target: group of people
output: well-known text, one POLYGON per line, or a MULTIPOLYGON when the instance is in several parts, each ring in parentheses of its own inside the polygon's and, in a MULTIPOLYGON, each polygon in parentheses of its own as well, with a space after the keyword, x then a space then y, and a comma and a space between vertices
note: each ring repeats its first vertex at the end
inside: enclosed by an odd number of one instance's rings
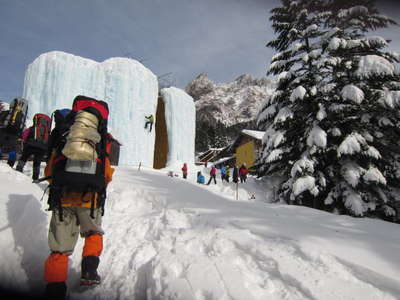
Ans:
POLYGON ((107 130, 107 121, 109 113, 108 106, 106 102, 83 96, 77 96, 74 100, 72 109, 55 110, 54 114, 55 128, 51 130, 52 119, 45 114, 35 114, 32 126, 24 130, 19 138, 23 144, 22 154, 16 166, 16 170, 22 172, 28 159, 33 155, 33 166, 32 179, 36 182, 44 180, 49 180, 49 209, 52 213, 48 235, 48 242, 50 253, 44 262, 45 299, 64 300, 67 294, 68 266, 69 257, 73 252, 79 236, 84 237, 84 246, 82 251, 81 272, 81 279, 80 284, 85 286, 99 284, 101 279, 97 271, 103 247, 103 236, 104 232, 101 226, 107 185, 111 181, 114 170, 111 166, 109 156, 111 149, 111 135, 107 130), (42 161, 46 162, 44 177, 39 179, 40 175, 40 166, 42 161))
MULTIPOLYGON (((232 182, 237 183, 240 181, 241 183, 245 183, 247 179, 248 170, 244 162, 239 169, 236 165, 232 169, 232 182)), ((229 183, 231 176, 231 166, 221 166, 220 169, 221 181, 225 181, 229 183)), ((217 168, 214 166, 212 166, 209 173, 210 177, 207 183, 208 186, 213 180, 216 185, 218 180, 216 180, 217 174, 217 168)), ((205 184, 205 178, 201 171, 197 171, 197 183, 201 184, 205 184)), ((186 162, 181 169, 182 173, 184 179, 187 179, 188 171, 188 167, 186 162)))
MULTIPOLYGON (((240 168, 239 168, 235 165, 232 169, 232 180, 234 183, 238 183, 240 179, 240 183, 245 183, 247 179, 248 170, 245 164, 242 164, 240 168)), ((230 182, 231 172, 231 168, 228 166, 221 166, 220 169, 221 181, 225 181, 229 183, 230 182)), ((210 176, 209 180, 206 185, 209 185, 213 180, 216 185, 217 183, 216 178, 217 172, 217 168, 213 165, 210 170, 210 176)))

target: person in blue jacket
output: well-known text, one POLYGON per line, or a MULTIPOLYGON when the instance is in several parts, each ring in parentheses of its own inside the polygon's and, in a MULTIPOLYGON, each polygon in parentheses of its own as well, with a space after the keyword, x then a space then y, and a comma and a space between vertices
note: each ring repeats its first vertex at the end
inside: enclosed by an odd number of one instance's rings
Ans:
POLYGON ((197 183, 202 184, 206 183, 205 182, 205 178, 202 174, 200 170, 197 174, 197 183))
POLYGON ((225 180, 226 172, 226 168, 223 166, 222 165, 220 169, 221 177, 221 181, 224 181, 225 180))
POLYGON ((8 153, 8 159, 7 163, 10 167, 14 167, 14 165, 16 161, 17 157, 17 153, 16 150, 13 150, 8 153))

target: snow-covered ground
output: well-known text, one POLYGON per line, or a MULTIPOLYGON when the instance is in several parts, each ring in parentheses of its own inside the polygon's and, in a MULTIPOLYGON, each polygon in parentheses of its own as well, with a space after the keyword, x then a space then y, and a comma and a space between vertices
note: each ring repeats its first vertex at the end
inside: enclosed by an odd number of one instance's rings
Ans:
MULTIPOLYGON (((70 299, 123 299, 150 300, 182 299, 216 300, 233 299, 237 300, 268 299, 400 299, 400 260, 399 225, 378 220, 353 218, 346 216, 339 216, 303 207, 272 204, 264 202, 260 183, 251 178, 247 184, 239 186, 239 200, 236 200, 234 185, 227 183, 207 186, 195 184, 195 172, 190 173, 188 180, 177 177, 171 178, 166 175, 167 170, 159 171, 129 167, 117 169, 109 189, 104 221, 105 243, 99 270, 104 282, 95 289, 83 292, 78 290, 82 238, 71 257, 69 277, 70 299), (249 200, 251 194, 255 194, 256 200, 249 200)), ((50 215, 46 210, 46 197, 40 202, 46 184, 31 184, 29 165, 25 174, 18 173, 0 162, 0 286, 33 293, 43 289, 43 263, 48 254, 47 233, 50 215)))

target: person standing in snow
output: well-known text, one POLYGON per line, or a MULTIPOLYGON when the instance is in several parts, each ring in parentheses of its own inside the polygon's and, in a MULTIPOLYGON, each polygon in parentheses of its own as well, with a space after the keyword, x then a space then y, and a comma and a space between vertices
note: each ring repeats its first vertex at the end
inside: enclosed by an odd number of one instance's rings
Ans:
POLYGON ((21 156, 16 167, 16 171, 23 172, 24 167, 29 158, 29 157, 33 155, 33 166, 32 179, 35 180, 39 178, 41 161, 42 161, 48 149, 36 147, 32 145, 30 145, 30 141, 34 139, 35 129, 35 125, 32 126, 24 130, 22 134, 23 147, 23 151, 21 156))
POLYGON ((229 184, 230 172, 230 168, 228 165, 226 168, 226 174, 225 179, 229 184))
MULTIPOLYGON (((81 266, 82 270, 82 276, 86 276, 85 272, 92 272, 91 284, 97 284, 101 281, 97 271, 100 255, 103 249, 103 236, 104 232, 101 227, 102 217, 102 213, 101 208, 95 208, 94 213, 94 219, 90 215, 92 199, 99 199, 99 193, 91 192, 82 193, 72 192, 65 192, 62 196, 60 202, 62 206, 62 220, 61 220, 57 209, 52 210, 52 215, 49 228, 48 239, 49 247, 51 252, 45 263, 46 296, 50 299, 64 299, 67 289, 66 285, 68 270, 68 257, 72 254, 78 239, 79 233, 85 240, 83 249, 81 266)), ((106 160, 105 181, 107 185, 111 181, 114 169, 110 167, 110 162, 107 156, 106 160)), ((55 156, 54 151, 45 168, 45 176, 52 176, 53 165, 55 156)), ((50 185, 52 180, 49 179, 50 185)))
POLYGON ((152 114, 148 116, 145 116, 146 120, 147 120, 145 124, 144 128, 147 129, 147 126, 150 125, 149 133, 150 132, 152 131, 152 127, 154 122, 154 116, 152 114))
POLYGON ((184 180, 185 179, 187 178, 188 170, 187 163, 184 163, 184 164, 181 170, 182 170, 184 180))
MULTIPOLYGON (((86 99, 90 99, 89 106, 71 115, 67 114, 68 122, 73 121, 72 126, 66 126, 65 131, 61 131, 53 137, 56 142, 52 144, 51 155, 47 162, 45 170, 45 175, 50 184, 48 205, 52 213, 48 235, 48 242, 50 253, 45 262, 44 269, 44 279, 46 283, 45 298, 53 300, 65 300, 67 292, 68 268, 69 257, 73 252, 80 235, 85 240, 82 252, 80 286, 89 286, 99 284, 101 279, 97 271, 103 249, 103 236, 104 232, 101 226, 107 186, 111 181, 114 170, 111 166, 109 157, 111 146, 111 140, 104 123, 100 126, 87 126, 96 122, 100 124, 108 118, 108 107, 105 102, 82 96, 77 96, 74 100, 73 108, 89 103, 86 99), (78 171, 91 169, 91 166, 80 165, 80 170, 74 169, 73 175, 84 180, 91 175, 90 179, 97 179, 103 187, 100 191, 96 186, 80 187, 76 181, 65 182, 68 178, 68 163, 74 164, 76 160, 69 158, 64 167, 60 164, 60 160, 76 138, 82 136, 83 131, 88 139, 96 133, 101 135, 105 147, 97 148, 98 159, 96 163, 103 165, 96 174, 78 171), (86 131, 76 130, 77 126, 85 127, 86 131), (94 115, 88 111, 96 111, 99 115, 94 115), (68 131, 68 139, 63 138, 68 131), (75 126, 75 130, 71 129, 75 126)), ((92 144, 74 143, 75 155, 81 155, 92 144)), ((52 133, 56 133, 54 128, 52 133)))
POLYGON ((205 182, 205 178, 202 174, 201 171, 198 171, 197 176, 197 183, 202 184, 206 183, 205 182))
POLYGON ((217 171, 215 167, 213 165, 210 171, 210 178, 207 184, 208 186, 211 182, 213 178, 214 179, 214 183, 217 184, 216 179, 216 175, 217 171))
POLYGON ((238 183, 239 171, 237 166, 235 165, 233 169, 233 172, 232 179, 234 183, 238 183))
POLYGON ((246 167, 247 166, 243 163, 239 170, 240 181, 241 183, 245 183, 247 178, 248 170, 246 167))
POLYGON ((223 182, 225 180, 226 174, 226 168, 223 166, 220 167, 221 181, 223 182))

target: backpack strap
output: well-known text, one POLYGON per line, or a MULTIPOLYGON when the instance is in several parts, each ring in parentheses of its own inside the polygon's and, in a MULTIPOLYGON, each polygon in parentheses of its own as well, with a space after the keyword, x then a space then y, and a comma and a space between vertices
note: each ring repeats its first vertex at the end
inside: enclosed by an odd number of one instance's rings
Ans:
POLYGON ((95 198, 97 197, 92 197, 91 200, 90 212, 90 216, 93 220, 95 218, 94 216, 94 212, 95 206, 94 208, 95 198))
POLYGON ((48 210, 52 210, 56 209, 58 210, 59 218, 62 223, 63 219, 63 214, 61 202, 62 190, 62 188, 53 184, 50 184, 49 194, 48 201, 48 206, 49 204, 48 210))

